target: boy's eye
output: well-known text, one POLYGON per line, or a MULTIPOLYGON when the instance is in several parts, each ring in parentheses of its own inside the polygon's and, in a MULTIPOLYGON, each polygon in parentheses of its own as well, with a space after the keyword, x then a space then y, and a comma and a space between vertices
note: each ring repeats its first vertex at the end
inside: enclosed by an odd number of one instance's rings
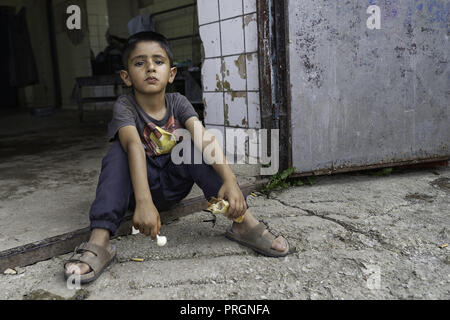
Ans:
POLYGON ((164 64, 163 63, 163 61, 160 61, 158 60, 154 62, 158 65, 164 64))
POLYGON ((142 61, 140 61, 136 63, 135 62, 135 66, 143 66, 144 64, 144 62, 142 61))

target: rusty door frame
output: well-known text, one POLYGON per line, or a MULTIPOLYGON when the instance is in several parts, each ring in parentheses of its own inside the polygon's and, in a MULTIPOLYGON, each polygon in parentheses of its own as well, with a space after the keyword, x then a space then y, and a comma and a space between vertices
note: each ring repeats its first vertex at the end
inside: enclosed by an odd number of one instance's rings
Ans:
POLYGON ((292 166, 291 131, 291 119, 289 61, 289 50, 286 49, 289 42, 289 37, 287 16, 288 0, 257 0, 258 49, 259 65, 260 100, 261 122, 262 129, 280 129, 279 136, 280 140, 287 143, 280 143, 279 160, 281 171, 286 169, 292 166))

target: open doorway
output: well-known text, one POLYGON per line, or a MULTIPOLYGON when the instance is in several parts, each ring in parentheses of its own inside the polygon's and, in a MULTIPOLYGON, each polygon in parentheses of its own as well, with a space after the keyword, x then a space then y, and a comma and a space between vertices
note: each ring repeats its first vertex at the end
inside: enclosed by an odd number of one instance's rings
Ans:
MULTIPOLYGON (((101 160, 111 147, 106 136, 114 99, 104 106, 109 110, 87 110, 84 122, 80 124, 76 118, 77 100, 72 98, 78 79, 85 78, 88 83, 99 83, 91 63, 91 52, 95 58, 110 45, 105 37, 107 33, 117 39, 125 39, 130 36, 128 24, 135 16, 146 15, 154 22, 155 30, 168 38, 174 53, 174 61, 179 71, 174 83, 167 91, 178 91, 189 99, 202 120, 204 115, 203 94, 206 102, 209 92, 203 93, 202 89, 211 77, 200 70, 209 56, 205 57, 206 45, 220 46, 219 42, 200 40, 196 0, 132 0, 128 1, 106 0, 24 0, 16 3, 26 4, 29 14, 29 27, 39 72, 40 84, 33 87, 34 98, 46 97, 46 92, 52 92, 54 82, 59 84, 62 107, 48 117, 0 117, 0 156, 1 160, 0 171, 0 220, 7 221, 0 230, 0 259, 2 251, 10 259, 20 258, 23 264, 22 250, 25 245, 28 252, 48 239, 57 239, 58 250, 73 250, 73 237, 84 236, 88 227, 88 213, 96 192, 101 160), (67 7, 75 3, 81 8, 81 29, 77 31, 67 28, 67 7), (53 69, 60 80, 52 81, 53 69), (47 15, 46 4, 49 8, 47 15)), ((216 92, 222 98, 210 103, 211 114, 223 112, 223 103, 226 92, 216 92)), ((101 88, 90 101, 90 105, 104 100, 106 88, 101 88)), ((37 256, 34 251, 27 263, 47 258, 50 251, 42 252, 37 256)), ((240 184, 254 180, 246 175, 239 174, 240 184)), ((230 100, 242 101, 241 94, 234 95, 230 93, 230 100)), ((15 6, 13 0, 0 0, 0 4, 15 6)), ((191 197, 200 196, 202 190, 196 189, 191 197)), ((117 75, 114 70, 108 70, 109 75, 117 75)), ((230 65, 235 66, 234 60, 230 59, 230 65)), ((239 54, 231 57, 239 60, 239 54)), ((230 17, 229 25, 235 23, 230 17)), ((243 22, 240 28, 244 34, 243 22)), ((50 95, 49 104, 54 100, 50 95)), ((254 54, 254 50, 245 53, 254 54)), ((216 72, 211 74, 216 78, 216 72)))
MULTIPOLYGON (((37 68, 31 44, 27 21, 27 8, 24 6, 20 8, 8 5, 2 6, 0 1, 0 40, 2 44, 2 49, 0 52, 0 63, 2 76, 0 80, 0 94, 2 97, 2 102, 0 106, 3 109, 14 109, 26 104, 25 99, 19 99, 19 90, 31 85, 39 83, 37 68)), ((25 92, 21 90, 22 96, 25 92)))
MULTIPOLYGON (((110 147, 106 134, 116 96, 105 104, 105 108, 86 108, 84 123, 77 121, 77 100, 72 98, 77 79, 84 78, 96 81, 91 62, 91 50, 96 57, 109 46, 106 34, 122 40, 129 37, 128 23, 135 17, 145 13, 155 21, 155 31, 164 34, 169 40, 174 52, 174 61, 179 70, 175 83, 167 91, 178 91, 190 100, 200 117, 203 118, 203 109, 200 70, 202 52, 198 29, 196 1, 174 1, 56 0, 22 1, 0 0, 0 6, 10 6, 16 15, 23 6, 27 9, 27 24, 29 29, 32 47, 38 69, 39 83, 18 89, 19 93, 29 91, 27 103, 20 114, 0 115, 0 194, 0 220, 7 221, 0 229, 0 253, 85 228, 87 224, 87 213, 93 200, 100 170, 99 164, 110 147), (45 103, 53 105, 56 81, 60 89, 62 107, 47 116, 33 116, 28 108, 45 103), (81 8, 81 30, 67 29, 67 7, 75 3, 81 8), (12 213, 15 217, 14 222, 8 221, 12 213), (52 41, 56 55, 52 55, 52 41), (59 80, 54 80, 54 69, 59 80)), ((86 95, 93 96, 90 105, 104 101, 105 91, 110 95, 111 88, 99 88, 98 92, 87 89, 86 95)))
POLYGON ((17 99, 17 87, 11 85, 10 80, 11 75, 9 66, 10 64, 10 48, 9 37, 10 29, 9 22, 10 18, 15 15, 15 7, 7 6, 0 6, 0 41, 2 44, 3 50, 0 50, 0 69, 2 76, 0 79, 0 94, 2 97, 2 103, 0 104, 0 108, 4 109, 7 108, 14 108, 18 106, 17 99))

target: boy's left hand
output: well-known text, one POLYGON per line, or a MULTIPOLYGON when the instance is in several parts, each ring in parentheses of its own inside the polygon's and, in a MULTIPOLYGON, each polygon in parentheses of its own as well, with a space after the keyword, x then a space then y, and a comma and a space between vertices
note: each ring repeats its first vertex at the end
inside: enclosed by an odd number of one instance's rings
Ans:
POLYGON ((235 181, 225 181, 219 191, 217 197, 220 199, 224 199, 228 201, 230 205, 229 209, 225 215, 230 219, 233 220, 239 217, 244 215, 247 209, 247 206, 243 195, 240 189, 235 181))

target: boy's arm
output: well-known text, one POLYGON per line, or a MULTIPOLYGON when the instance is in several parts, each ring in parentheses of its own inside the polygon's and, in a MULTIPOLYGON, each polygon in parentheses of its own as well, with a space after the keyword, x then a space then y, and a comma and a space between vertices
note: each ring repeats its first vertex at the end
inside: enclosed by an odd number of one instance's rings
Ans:
POLYGON ((218 163, 214 162, 212 166, 222 179, 223 185, 217 196, 220 198, 226 198, 230 204, 230 208, 227 214, 229 218, 236 218, 242 216, 245 212, 247 208, 244 197, 237 184, 237 179, 226 160, 226 158, 220 145, 214 135, 207 131, 197 117, 190 117, 185 123, 186 128, 190 133, 192 141, 193 140, 196 147, 203 152, 210 143, 214 144, 214 153, 215 151, 214 158, 223 160, 218 163), (202 139, 196 138, 194 134, 201 134, 202 139))
POLYGON ((134 227, 146 235, 151 236, 154 240, 159 232, 161 225, 159 214, 152 200, 151 194, 147 178, 147 172, 145 152, 135 126, 125 126, 119 129, 119 140, 123 149, 128 155, 129 169, 136 202, 136 209, 133 218, 133 223, 134 227))

